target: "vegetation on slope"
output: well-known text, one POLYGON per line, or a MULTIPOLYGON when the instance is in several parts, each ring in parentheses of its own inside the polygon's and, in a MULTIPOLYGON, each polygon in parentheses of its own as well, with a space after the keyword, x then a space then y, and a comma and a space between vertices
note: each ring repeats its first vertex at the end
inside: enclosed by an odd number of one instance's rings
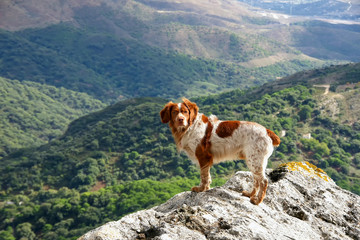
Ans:
MULTIPOLYGON (((149 179, 132 181, 102 189, 98 191, 81 193, 75 190, 64 187, 57 190, 45 190, 35 191, 25 195, 16 195, 10 201, 0 202, 0 239, 7 240, 26 238, 30 240, 35 239, 74 239, 74 240, 86 232, 101 224, 111 221, 117 220, 123 215, 159 204, 164 202, 176 194, 180 192, 186 191, 196 184, 198 184, 198 179, 192 178, 173 177, 169 179, 161 181, 156 181, 149 179)), ((217 179, 213 182, 213 186, 218 186, 225 183, 225 179, 217 179)))
POLYGON ((84 93, 75 92, 62 88, 58 88, 32 82, 21 82, 0 77, 0 110, 1 114, 0 125, 0 158, 17 149, 42 145, 53 139, 62 135, 70 122, 74 119, 102 108, 106 105, 84 93))
MULTIPOLYGON (((64 116, 77 116, 97 108, 101 103, 62 89, 49 88, 36 82, 88 93, 97 98, 109 102, 136 96, 160 96, 166 98, 205 95, 239 87, 248 88, 300 70, 315 67, 315 62, 302 60, 282 61, 266 67, 250 69, 240 67, 237 63, 272 55, 280 51, 300 54, 291 49, 261 37, 237 33, 218 28, 210 29, 205 26, 202 15, 184 19, 184 15, 156 14, 139 18, 146 9, 126 5, 137 15, 98 8, 78 9, 75 15, 81 28, 60 24, 41 29, 30 29, 14 33, 0 31, 0 76, 33 82, 4 81, 4 101, 1 106, 9 113, 3 122, 5 154, 21 146, 35 146, 58 136, 69 119, 64 116), (147 39, 147 43, 162 47, 172 43, 167 49, 180 49, 182 43, 187 51, 180 54, 139 43, 147 39), (219 58, 223 60, 212 60, 193 57, 185 54, 219 58), (74 95, 81 100, 75 103, 68 102, 74 95), (153 17, 158 26, 151 25, 148 17, 153 17), (170 18, 180 22, 168 24, 170 18), (211 52, 220 45, 223 49, 211 52), (159 32, 162 38, 155 38, 159 32)), ((72 239, 100 223, 117 219, 125 214, 160 203, 178 192, 187 190, 199 181, 198 171, 185 156, 177 153, 169 131, 165 125, 160 124, 158 112, 167 101, 155 98, 138 98, 118 103, 103 110, 74 121, 63 136, 43 146, 19 150, 0 160, 0 239, 72 239)), ((359 92, 355 85, 342 85, 358 81, 359 71, 351 64, 340 73, 338 66, 297 75, 247 92, 238 90, 214 96, 195 99, 205 114, 213 113, 224 119, 239 119, 259 122, 279 134, 285 130, 285 135, 269 166, 293 160, 308 160, 324 169, 341 186, 359 194, 360 143, 358 117, 351 108, 331 107, 332 103, 356 106, 359 92), (311 86, 323 80, 331 85, 331 93, 326 96, 311 86), (307 139, 302 136, 309 133, 313 138, 307 139), (343 87, 344 93, 333 93, 343 87), (294 86, 293 81, 307 86, 294 86)), ((307 34, 317 37, 317 48, 308 52, 322 58, 335 45, 339 51, 332 57, 343 58, 346 54, 356 59, 358 48, 352 45, 352 53, 335 42, 324 42, 322 26, 300 26, 308 29, 307 34)), ((212 169, 215 184, 222 184, 229 174, 246 168, 243 161, 221 163, 212 169)), ((296 43, 298 48, 307 47, 307 39, 301 33, 294 38, 305 40, 296 43)), ((269 24, 268 20, 248 17, 244 19, 255 24, 269 24)), ((227 20, 216 16, 219 26, 227 20)))
POLYGON ((288 46, 292 46, 303 53, 314 58, 326 60, 326 59, 339 60, 358 62, 360 61, 360 48, 358 43, 360 40, 360 28, 359 24, 343 24, 339 23, 334 25, 329 19, 329 23, 321 21, 305 21, 294 23, 289 26, 279 26, 269 31, 264 33, 264 35, 280 42, 288 46))
POLYGON ((345 90, 348 85, 350 89, 353 85, 358 83, 360 78, 360 63, 350 63, 352 64, 338 65, 333 65, 323 68, 299 72, 276 81, 267 83, 259 87, 257 87, 247 90, 248 94, 244 94, 242 90, 237 90, 223 93, 209 97, 203 97, 197 98, 197 101, 204 105, 209 105, 221 101, 233 101, 234 104, 242 104, 257 100, 267 94, 271 94, 293 86, 296 84, 311 88, 317 85, 329 85, 329 89, 333 92, 336 92, 339 87, 345 90))
POLYGON ((13 33, 1 31, 0 54, 2 61, 0 68, 0 75, 11 79, 26 80, 44 83, 77 91, 85 92, 99 99, 109 102, 114 102, 124 97, 147 96, 158 96, 168 98, 177 98, 184 95, 195 96, 218 92, 236 87, 246 87, 258 85, 276 78, 305 69, 314 67, 318 64, 307 60, 295 60, 288 62, 282 62, 263 68, 247 69, 238 65, 212 60, 201 59, 173 52, 168 52, 142 44, 133 40, 118 39, 110 35, 77 28, 64 24, 60 24, 41 29, 25 30, 17 33, 13 33))
POLYGON ((334 59, 354 61, 360 61, 359 55, 360 47, 357 43, 360 41, 360 27, 358 24, 350 25, 332 24, 319 21, 308 21, 310 22, 299 23, 294 26, 294 31, 293 35, 294 43, 293 45, 298 49, 308 55, 321 59, 334 59))
MULTIPOLYGON (((232 17, 229 16, 229 11, 222 13, 222 4, 215 13, 212 8, 208 6, 214 3, 198 4, 194 2, 183 8, 186 3, 178 4, 173 4, 164 2, 158 3, 143 1, 142 4, 135 2, 128 2, 127 7, 120 7, 115 11, 111 8, 102 7, 76 11, 76 21, 83 27, 105 33, 113 32, 118 36, 122 38, 125 36, 130 37, 144 43, 164 49, 168 51, 176 51, 181 53, 203 58, 223 60, 230 62, 237 63, 265 57, 278 53, 292 53, 298 55, 301 59, 299 52, 287 46, 263 37, 257 33, 251 35, 248 28, 274 23, 267 19, 256 17, 243 16, 245 13, 236 13, 235 9, 232 17), (114 24, 110 27, 108 23, 104 28, 104 18, 109 22, 114 24), (234 22, 244 25, 240 31, 234 22), (94 18, 89 16, 101 15, 103 18, 94 18), (178 13, 177 9, 185 10, 178 13), (208 10, 212 14, 205 14, 208 10), (195 14, 191 11, 199 11, 195 14), (122 33, 117 35, 116 32, 122 33)), ((226 5, 229 3, 222 3, 226 5)))
MULTIPOLYGON (((179 186, 178 191, 187 190, 199 181, 199 172, 186 156, 177 153, 168 127, 160 123, 159 112, 167 101, 156 98, 139 98, 120 102, 96 113, 91 114, 74 121, 62 137, 37 149, 19 151, 4 159, 0 172, 1 192, 3 201, 1 209, 2 234, 6 234, 20 238, 26 232, 43 239, 62 237, 67 238, 74 238, 89 229, 106 221, 113 220, 132 211, 157 204, 169 197, 167 186, 179 186)), ((306 160, 322 168, 342 187, 359 194, 360 174, 360 127, 358 123, 347 123, 341 113, 330 115, 323 108, 324 97, 331 98, 333 94, 344 95, 344 102, 360 94, 359 86, 354 84, 342 90, 341 85, 337 88, 340 92, 323 95, 323 89, 310 88, 303 86, 295 86, 260 96, 255 99, 249 97, 254 93, 237 90, 225 94, 195 99, 204 114, 216 114, 221 119, 238 119, 258 122, 280 135, 284 133, 281 144, 276 150, 269 163, 270 168, 285 162, 306 160), (311 133, 311 139, 303 137, 311 133)), ((235 171, 247 169, 243 161, 221 163, 211 169, 213 178, 221 184, 227 176, 235 171)))

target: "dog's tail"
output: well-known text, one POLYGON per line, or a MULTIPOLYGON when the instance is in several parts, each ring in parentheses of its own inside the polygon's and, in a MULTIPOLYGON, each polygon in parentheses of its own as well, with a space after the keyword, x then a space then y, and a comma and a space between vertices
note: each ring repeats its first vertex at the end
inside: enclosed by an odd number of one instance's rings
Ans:
POLYGON ((268 136, 272 139, 273 145, 277 147, 278 146, 280 145, 280 141, 281 142, 279 137, 272 131, 268 129, 266 129, 268 136))

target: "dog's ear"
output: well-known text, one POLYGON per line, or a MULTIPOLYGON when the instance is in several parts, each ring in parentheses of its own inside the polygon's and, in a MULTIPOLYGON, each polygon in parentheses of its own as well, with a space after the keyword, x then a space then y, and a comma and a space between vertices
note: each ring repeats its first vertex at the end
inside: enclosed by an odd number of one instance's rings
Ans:
POLYGON ((168 123, 170 121, 171 117, 171 109, 174 104, 174 103, 170 101, 170 102, 166 104, 164 108, 160 111, 160 115, 162 123, 168 123))
POLYGON ((194 103, 185 98, 182 99, 184 103, 188 108, 190 112, 189 124, 191 125, 195 120, 197 116, 199 108, 198 107, 196 104, 197 103, 194 103))

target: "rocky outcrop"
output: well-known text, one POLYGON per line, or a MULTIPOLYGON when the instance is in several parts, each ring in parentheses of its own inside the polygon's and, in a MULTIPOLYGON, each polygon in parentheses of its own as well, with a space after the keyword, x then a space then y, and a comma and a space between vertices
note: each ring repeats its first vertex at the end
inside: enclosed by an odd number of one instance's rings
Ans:
POLYGON ((110 222, 85 234, 79 240, 143 239, 246 239, 360 239, 360 196, 356 195, 337 186, 323 171, 308 163, 302 162, 287 164, 273 171, 268 170, 269 185, 264 202, 257 206, 250 203, 249 198, 242 196, 241 191, 251 189, 252 180, 250 172, 237 172, 224 186, 214 188, 202 193, 186 192, 178 194, 160 206, 130 214, 115 222, 110 222))

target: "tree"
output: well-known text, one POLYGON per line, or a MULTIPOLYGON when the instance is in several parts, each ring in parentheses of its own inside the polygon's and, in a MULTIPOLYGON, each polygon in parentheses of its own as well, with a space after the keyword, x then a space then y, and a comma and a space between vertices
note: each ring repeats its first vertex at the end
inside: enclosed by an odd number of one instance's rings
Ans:
POLYGON ((326 144, 327 143, 322 142, 324 143, 320 143, 316 145, 315 149, 316 153, 320 155, 321 156, 329 155, 330 154, 330 150, 326 144))
POLYGON ((16 235, 18 239, 24 238, 30 240, 31 240, 35 239, 36 235, 35 234, 32 230, 31 228, 32 226, 30 223, 26 222, 24 223, 20 223, 22 224, 17 225, 16 230, 16 235))
POLYGON ((360 153, 358 153, 354 155, 353 163, 354 161, 354 163, 357 167, 360 166, 360 153))
POLYGON ((329 167, 329 163, 325 160, 321 160, 323 161, 320 161, 320 163, 319 167, 323 169, 325 169, 329 167))
POLYGON ((13 240, 17 239, 13 236, 13 229, 10 227, 9 226, 6 230, 0 231, 0 239, 3 240, 13 240))
POLYGON ((184 172, 183 168, 180 167, 180 165, 178 168, 177 166, 175 173, 180 176, 185 176, 185 170, 184 172))
POLYGON ((303 121, 304 121, 311 118, 311 114, 313 110, 310 106, 306 105, 302 107, 299 112, 300 120, 303 121))
POLYGON ((301 143, 302 143, 305 150, 310 151, 311 151, 320 155, 321 156, 329 155, 330 154, 330 150, 326 144, 325 142, 321 143, 317 140, 313 138, 309 139, 301 139, 301 143))

